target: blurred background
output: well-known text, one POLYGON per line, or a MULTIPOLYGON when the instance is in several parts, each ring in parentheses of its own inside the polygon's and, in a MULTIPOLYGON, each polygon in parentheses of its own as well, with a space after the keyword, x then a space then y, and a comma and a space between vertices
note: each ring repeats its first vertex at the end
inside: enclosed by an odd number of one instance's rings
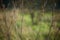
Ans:
POLYGON ((0 40, 60 40, 60 0, 0 0, 0 40))

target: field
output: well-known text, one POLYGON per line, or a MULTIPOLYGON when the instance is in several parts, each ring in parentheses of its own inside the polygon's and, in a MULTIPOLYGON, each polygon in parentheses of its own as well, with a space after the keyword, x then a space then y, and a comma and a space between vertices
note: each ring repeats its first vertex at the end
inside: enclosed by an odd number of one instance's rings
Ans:
MULTIPOLYGON (((32 25, 32 22, 31 17, 29 13, 29 11, 21 13, 17 14, 19 15, 18 20, 16 24, 17 24, 17 26, 21 32, 22 36, 23 35, 22 39, 25 40, 26 39, 27 40, 44 40, 49 38, 47 37, 49 33, 49 29, 51 25, 51 23, 52 13, 50 12, 45 12, 43 16, 42 16, 40 21, 37 21, 39 23, 36 25, 32 25), (25 39, 23 39, 24 37, 25 39), (23 15, 23 13, 24 13, 24 14, 23 15)), ((35 14, 34 21, 36 21, 38 15, 38 13, 39 9, 38 11, 34 11, 35 14)), ((43 13, 42 11, 41 13, 43 13)))
MULTIPOLYGON (((54 32, 55 33, 55 31, 57 31, 57 29, 53 29, 53 28, 51 28, 51 25, 52 25, 52 11, 47 11, 47 12, 45 11, 44 13, 42 10, 33 10, 33 13, 34 13, 34 18, 33 21, 35 22, 35 24, 32 24, 32 18, 31 18, 31 15, 30 15, 31 11, 28 10, 27 9, 21 10, 20 9, 13 9, 13 10, 9 10, 9 11, 7 10, 7 12, 5 10, 4 13, 2 12, 3 14, 0 14, 1 17, 0 17, 0 19, 2 19, 1 21, 2 21, 2 24, 3 24, 2 30, 3 29, 3 31, 6 36, 8 32, 10 36, 8 36, 11 40, 47 40, 50 39, 53 40, 55 36, 54 32), (4 18, 7 18, 3 20, 2 18, 3 18, 3 16, 4 16, 4 18), (3 15, 5 13, 5 15, 3 15), (5 24, 4 23, 5 22, 5 24), (8 25, 6 26, 6 25, 8 25), (4 20, 5 20, 5 21, 4 20), (5 26, 4 26, 5 25, 5 26)), ((5 36, 1 33, 2 35, 5 36)), ((1 12, 0 13, 1 13, 1 12)))

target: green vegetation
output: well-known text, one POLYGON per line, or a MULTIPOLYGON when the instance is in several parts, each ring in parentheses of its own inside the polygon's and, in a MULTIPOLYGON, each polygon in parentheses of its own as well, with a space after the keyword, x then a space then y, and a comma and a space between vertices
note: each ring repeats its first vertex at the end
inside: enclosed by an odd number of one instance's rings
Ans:
MULTIPOLYGON (((1 22, 0 25, 2 26, 0 27, 0 40, 5 40, 5 39, 8 40, 9 39, 9 40, 53 40, 56 39, 57 40, 58 39, 59 40, 59 35, 60 35, 59 29, 60 30, 60 28, 59 28, 59 22, 58 21, 54 21, 52 20, 52 14, 51 11, 48 12, 41 12, 41 10, 39 10, 37 11, 37 10, 33 11, 32 13, 34 13, 33 15, 34 15, 34 17, 33 16, 31 17, 31 12, 28 9, 26 13, 25 12, 21 12, 21 10, 19 10, 17 9, 15 10, 15 13, 13 9, 12 11, 8 11, 8 12, 5 11, 6 15, 4 15, 4 13, 2 12, 3 14, 0 14, 1 18, 0 19, 1 19, 1 22), (32 21, 32 19, 34 20, 32 21), (11 12, 11 15, 10 12, 11 12), (33 22, 34 21, 34 23, 33 22), (7 35, 9 35, 7 36, 7 35), (55 37, 55 36, 57 36, 55 37), (33 18, 32 18, 33 17, 33 18), (4 19, 4 20, 3 20, 4 19)), ((23 11, 23 10, 22 11, 23 11)), ((54 19, 55 20, 55 19, 54 19)))
MULTIPOLYGON (((27 13, 27 14, 22 15, 22 14, 19 14, 20 15, 20 18, 22 16, 23 17, 23 22, 21 22, 22 20, 21 18, 19 21, 17 21, 17 25, 18 27, 21 27, 22 24, 22 29, 26 32, 28 32, 28 34, 27 34, 26 33, 24 34, 24 33, 22 33, 23 34, 23 37, 25 35, 26 36, 32 37, 30 38, 31 40, 46 40, 44 39, 45 38, 44 36, 46 35, 48 35, 49 32, 49 28, 51 26, 51 13, 45 13, 44 16, 41 17, 42 19, 41 21, 38 22, 40 24, 37 24, 37 25, 32 25, 32 20, 31 20, 31 17, 30 14, 27 13), (23 29, 26 28, 25 30, 23 29), (49 20, 47 21, 47 20, 49 20)), ((38 13, 38 11, 33 12, 36 13, 34 14, 36 16, 34 17, 34 21, 39 20, 37 19, 38 14, 37 13, 38 13), (36 14, 36 15, 35 14, 36 14)), ((23 32, 23 31, 22 32, 23 32)), ((28 37, 27 37, 28 38, 28 37)))

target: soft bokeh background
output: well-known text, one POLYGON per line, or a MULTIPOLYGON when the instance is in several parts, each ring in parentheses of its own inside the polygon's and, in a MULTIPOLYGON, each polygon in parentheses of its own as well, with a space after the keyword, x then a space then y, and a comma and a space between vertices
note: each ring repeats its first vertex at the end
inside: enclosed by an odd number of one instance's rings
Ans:
POLYGON ((0 40, 60 40, 60 1, 58 0, 48 0, 50 1, 46 0, 0 0, 0 40))

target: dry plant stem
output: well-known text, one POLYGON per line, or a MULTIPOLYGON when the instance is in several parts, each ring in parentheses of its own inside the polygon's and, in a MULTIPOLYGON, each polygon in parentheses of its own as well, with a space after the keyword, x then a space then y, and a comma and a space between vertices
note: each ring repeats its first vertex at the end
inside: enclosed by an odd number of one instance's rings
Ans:
MULTIPOLYGON (((6 36, 7 38, 7 40, 10 40, 10 28, 7 23, 7 19, 6 16, 7 18, 7 13, 4 13, 5 14, 4 19, 7 30, 6 36)), ((4 11, 5 12, 6 8, 4 11)))
POLYGON ((51 29, 53 26, 53 21, 54 23, 53 18, 54 12, 53 11, 53 7, 52 9, 52 16, 51 25, 49 29, 48 38, 48 40, 50 40, 50 35, 51 29))
MULTIPOLYGON (((22 5, 21 12, 22 10, 21 16, 22 14, 21 25, 21 34, 22 36, 22 31, 23 25, 23 13, 24 15, 23 8, 23 0, 22 1, 22 5)), ((23 40, 23 39, 21 35, 21 40, 23 40)))

